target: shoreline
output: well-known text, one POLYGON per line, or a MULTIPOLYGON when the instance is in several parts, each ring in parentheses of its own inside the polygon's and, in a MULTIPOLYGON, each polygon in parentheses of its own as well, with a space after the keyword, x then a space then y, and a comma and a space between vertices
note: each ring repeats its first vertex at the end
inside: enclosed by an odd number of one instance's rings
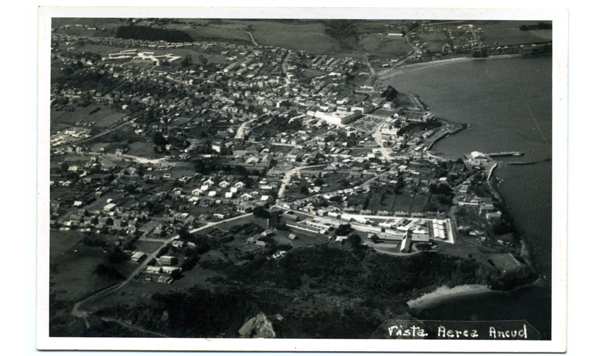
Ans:
POLYGON ((429 293, 427 293, 419 297, 406 302, 411 312, 417 314, 423 310, 433 307, 435 304, 440 303, 455 297, 471 295, 475 295, 492 292, 500 292, 489 289, 488 286, 476 284, 470 284, 466 285, 461 285, 450 288, 445 285, 440 286, 435 290, 429 293))
POLYGON ((487 57, 480 58, 468 57, 461 57, 431 61, 398 66, 390 69, 389 71, 377 76, 376 81, 388 80, 402 73, 402 69, 420 69, 432 66, 471 61, 484 61, 490 59, 498 59, 521 58, 525 58, 518 54, 505 54, 501 55, 494 55, 487 57))
POLYGON ((532 254, 528 239, 522 228, 515 224, 512 215, 512 211, 500 193, 499 185, 501 181, 494 175, 492 175, 490 171, 490 176, 486 182, 490 191, 499 202, 501 207, 505 214, 509 216, 509 221, 516 229, 515 235, 519 240, 521 246, 518 252, 519 257, 523 258, 527 266, 540 278, 550 284, 552 280, 548 280, 545 275, 542 275, 532 254))
MULTIPOLYGON (((520 245, 515 253, 524 260, 527 266, 538 276, 549 282, 546 276, 542 274, 533 256, 532 248, 523 229, 515 224, 512 214, 512 211, 501 194, 498 185, 499 182, 497 177, 494 173, 503 166, 496 160, 494 165, 487 175, 485 183, 490 193, 498 200, 501 210, 506 217, 504 220, 512 224, 515 229, 514 235, 518 240, 520 245)), ((421 63, 416 63, 397 67, 391 69, 382 76, 377 78, 380 85, 383 81, 388 81, 398 75, 403 73, 403 68, 410 69, 422 69, 444 64, 461 63, 471 61, 482 61, 488 59, 498 59, 525 58, 519 54, 507 54, 503 55, 497 55, 483 58, 461 57, 421 63)), ((426 150, 427 151, 431 150, 440 141, 464 130, 469 128, 468 124, 457 123, 443 118, 436 119, 451 124, 461 125, 460 129, 446 134, 437 138, 430 143, 426 150)), ((439 152, 440 156, 448 158, 443 152, 439 152)))
MULTIPOLYGON (((490 192, 498 201, 502 212, 509 217, 504 219, 515 227, 515 237, 518 238, 520 245, 521 245, 517 252, 518 256, 522 258, 530 269, 539 277, 550 283, 546 276, 541 273, 536 262, 532 254, 530 245, 527 236, 521 228, 515 224, 512 214, 512 211, 502 196, 502 195, 498 186, 500 181, 493 173, 504 165, 494 160, 494 164, 487 176, 485 182, 490 192)), ((468 124, 457 123, 446 119, 437 118, 440 120, 450 124, 461 125, 461 128, 455 131, 446 133, 433 141, 426 150, 427 153, 436 143, 446 138, 469 128, 468 124)), ((439 152, 443 156, 445 152, 439 152)))

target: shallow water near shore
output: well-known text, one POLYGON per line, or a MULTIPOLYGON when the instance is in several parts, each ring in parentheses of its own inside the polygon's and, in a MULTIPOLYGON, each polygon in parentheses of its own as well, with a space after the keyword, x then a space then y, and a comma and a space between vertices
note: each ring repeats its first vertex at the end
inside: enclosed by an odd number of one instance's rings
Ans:
POLYGON ((510 292, 493 291, 479 292, 472 294, 460 294, 437 298, 435 302, 429 303, 425 309, 411 309, 411 313, 421 320, 484 321, 493 320, 527 320, 541 335, 542 339, 551 339, 551 325, 549 321, 551 298, 546 287, 534 285, 529 285, 510 292))
MULTIPOLYGON (((469 124, 469 128, 436 143, 433 148, 437 153, 450 158, 458 158, 473 151, 488 153, 510 151, 525 152, 523 157, 497 157, 499 161, 548 161, 531 165, 502 166, 493 173, 500 181, 498 188, 517 225, 525 235, 540 274, 551 280, 552 244, 551 238, 552 187, 552 57, 537 58, 514 58, 455 62, 436 66, 422 66, 417 69, 406 68, 398 75, 384 81, 383 85, 391 85, 401 92, 418 94, 434 115, 456 122, 469 124)), ((481 320, 492 320, 499 318, 518 320, 527 319, 548 339, 550 330, 550 286, 528 286, 516 293, 493 292, 474 295, 461 295, 443 300, 442 304, 419 312, 419 318, 450 320, 460 317, 481 320)))

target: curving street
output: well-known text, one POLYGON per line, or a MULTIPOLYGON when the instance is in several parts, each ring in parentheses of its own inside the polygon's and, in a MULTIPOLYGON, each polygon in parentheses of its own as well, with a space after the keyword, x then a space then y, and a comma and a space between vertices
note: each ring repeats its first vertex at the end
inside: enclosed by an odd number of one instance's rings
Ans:
MULTIPOLYGON (((85 303, 105 297, 116 291, 117 291, 124 287, 140 273, 145 270, 149 262, 156 257, 161 249, 169 244, 173 241, 179 238, 179 235, 175 235, 164 241, 164 243, 145 259, 126 279, 122 282, 100 291, 76 303, 73 308, 72 315, 84 319, 88 328, 89 328, 89 324, 87 320, 88 312, 82 309, 82 307, 85 303)), ((191 234, 214 226, 223 223, 247 217, 252 215, 252 213, 248 213, 216 222, 211 222, 206 225, 189 231, 191 234)))

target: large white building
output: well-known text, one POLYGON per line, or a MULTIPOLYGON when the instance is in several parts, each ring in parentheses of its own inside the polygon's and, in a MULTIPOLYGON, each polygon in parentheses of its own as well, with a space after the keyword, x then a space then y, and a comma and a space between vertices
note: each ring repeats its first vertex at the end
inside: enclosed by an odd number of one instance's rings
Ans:
MULTIPOLYGON (((349 123, 358 117, 361 114, 357 112, 350 112, 352 113, 344 112, 338 112, 340 111, 332 112, 327 112, 316 111, 312 116, 317 118, 322 119, 331 124, 338 125, 344 125, 349 123)), ((309 115, 313 112, 309 112, 308 115, 309 115)))

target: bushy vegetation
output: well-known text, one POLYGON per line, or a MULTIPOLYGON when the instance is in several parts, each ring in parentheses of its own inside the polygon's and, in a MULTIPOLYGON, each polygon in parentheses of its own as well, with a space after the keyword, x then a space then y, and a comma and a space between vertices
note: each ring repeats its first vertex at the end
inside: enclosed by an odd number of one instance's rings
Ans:
POLYGON ((324 32, 331 37, 337 40, 343 48, 349 49, 353 48, 356 43, 358 43, 358 39, 359 33, 355 25, 355 21, 349 20, 330 20, 325 22, 326 27, 324 32))
POLYGON ((237 337, 239 329, 250 315, 257 311, 251 302, 253 298, 244 290, 238 289, 225 292, 214 292, 198 287, 193 287, 184 293, 178 292, 156 293, 148 300, 141 301, 134 306, 124 305, 107 308, 102 311, 100 315, 119 315, 122 319, 127 320, 145 329, 166 334, 173 337, 237 337))
POLYGON ((407 313, 407 307, 403 302, 430 291, 441 285, 452 286, 473 283, 488 283, 490 274, 488 268, 470 260, 433 253, 401 258, 378 254, 364 247, 347 244, 343 247, 322 244, 317 246, 290 250, 283 259, 267 259, 258 255, 242 266, 226 262, 200 262, 201 266, 218 272, 223 277, 211 278, 212 288, 194 287, 184 292, 157 293, 134 304, 125 304, 106 308, 97 313, 101 316, 113 316, 146 330, 162 333, 174 337, 236 337, 243 323, 261 311, 269 315, 280 314, 285 318, 280 321, 270 317, 278 337, 351 338, 368 338, 370 334, 383 320, 407 313))
POLYGON ((122 26, 117 29, 116 38, 133 39, 151 41, 158 41, 163 40, 169 42, 192 42, 193 40, 190 35, 185 32, 177 30, 168 30, 143 26, 122 26))
POLYGON ((126 278, 121 274, 115 268, 107 266, 103 264, 101 264, 96 267, 95 273, 102 278, 115 279, 121 280, 126 278))
POLYGON ((552 29, 552 23, 539 22, 538 24, 532 25, 526 26, 528 25, 523 25, 519 27, 521 31, 537 30, 552 29))

